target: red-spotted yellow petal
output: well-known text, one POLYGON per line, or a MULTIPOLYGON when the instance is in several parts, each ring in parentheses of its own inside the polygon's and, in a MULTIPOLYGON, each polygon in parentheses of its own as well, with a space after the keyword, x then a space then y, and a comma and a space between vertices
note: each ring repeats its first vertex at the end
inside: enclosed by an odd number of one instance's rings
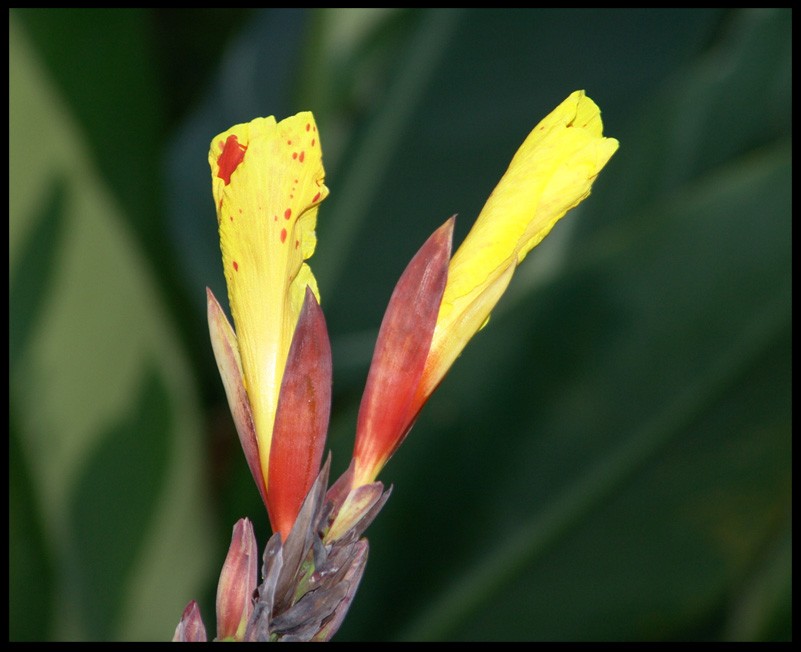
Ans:
POLYGON ((257 437, 262 472, 266 486, 274 420, 285 363, 307 286, 317 294, 315 279, 304 261, 312 255, 316 242, 315 229, 318 205, 327 196, 319 137, 312 113, 304 112, 277 123, 273 117, 260 118, 246 124, 236 125, 213 139, 209 154, 224 269, 241 362, 244 384, 250 403, 257 437))
POLYGON ((545 237, 557 221, 589 195, 592 183, 618 147, 617 139, 604 137, 599 107, 581 91, 575 91, 533 129, 513 158, 506 172, 486 203, 474 226, 450 262, 447 282, 420 391, 422 399, 431 394, 471 337, 485 324, 492 310, 509 283, 513 271, 531 249, 545 237))

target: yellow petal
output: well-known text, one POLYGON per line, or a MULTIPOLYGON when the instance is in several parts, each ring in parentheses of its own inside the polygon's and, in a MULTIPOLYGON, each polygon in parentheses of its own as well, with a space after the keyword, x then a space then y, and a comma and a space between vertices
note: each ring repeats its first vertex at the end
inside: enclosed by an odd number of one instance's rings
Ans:
POLYGON ((213 139, 209 154, 225 277, 241 360, 245 386, 250 402, 259 445, 262 472, 266 486, 271 440, 278 397, 287 356, 307 285, 318 295, 315 279, 304 261, 312 255, 316 242, 315 230, 318 205, 327 196, 319 137, 312 113, 304 112, 277 123, 273 117, 260 118, 246 124, 237 125, 213 139))
POLYGON ((602 136, 603 127, 598 106, 581 91, 575 91, 533 129, 513 158, 507 171, 491 195, 470 232, 451 260, 448 279, 436 327, 421 393, 426 396, 432 392, 471 337, 483 325, 511 279, 511 273, 531 249, 545 237, 557 221, 589 195, 592 183, 618 147, 618 140, 602 136))

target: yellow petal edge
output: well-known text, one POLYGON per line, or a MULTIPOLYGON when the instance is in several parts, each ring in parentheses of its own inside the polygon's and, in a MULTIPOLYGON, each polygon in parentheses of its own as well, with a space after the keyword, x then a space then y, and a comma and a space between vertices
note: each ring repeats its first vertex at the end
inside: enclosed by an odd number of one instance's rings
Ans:
POLYGON ((617 139, 604 137, 599 107, 582 91, 575 91, 532 130, 513 158, 506 172, 489 198, 471 230, 450 262, 447 282, 421 390, 425 396, 432 392, 471 337, 481 328, 510 281, 514 269, 549 232, 557 221, 589 195, 592 183, 619 146, 617 139))
POLYGON ((209 152, 213 193, 217 214, 224 270, 242 366, 243 381, 251 405, 258 442, 262 472, 266 486, 271 440, 279 392, 287 356, 307 285, 319 296, 314 276, 305 261, 313 254, 316 243, 315 227, 319 203, 327 196, 319 136, 313 114, 303 111, 278 123, 273 116, 238 125, 214 137, 209 152))

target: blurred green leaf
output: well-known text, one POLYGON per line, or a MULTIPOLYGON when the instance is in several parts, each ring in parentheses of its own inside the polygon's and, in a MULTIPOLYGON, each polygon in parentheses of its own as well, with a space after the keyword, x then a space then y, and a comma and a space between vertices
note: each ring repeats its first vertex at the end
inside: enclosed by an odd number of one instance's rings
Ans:
MULTIPOLYGON (((155 224, 159 218, 160 184, 158 180, 158 161, 155 156, 164 137, 163 104, 158 88, 155 45, 156 41, 147 11, 142 9, 39 9, 15 9, 14 17, 22 23, 37 49, 41 62, 52 75, 51 79, 81 127, 85 142, 97 164, 98 170, 135 226, 136 234, 146 241, 146 234, 159 231, 155 224)), ((163 254, 163 240, 146 243, 148 255, 155 250, 163 254)))
POLYGON ((48 608, 52 603, 54 571, 53 564, 44 534, 45 528, 35 501, 36 486, 20 444, 20 435, 12 408, 9 428, 9 639, 13 641, 49 640, 52 635, 52 622, 48 608))
POLYGON ((90 639, 169 639, 185 604, 200 590, 200 583, 213 573, 206 497, 202 489, 202 431, 197 394, 187 363, 149 268, 123 217, 124 212, 99 173, 83 133, 12 11, 10 29, 10 201, 11 324, 16 334, 11 339, 10 401, 14 424, 14 487, 11 518, 15 552, 14 587, 37 567, 33 556, 40 554, 41 587, 27 587, 15 598, 13 634, 21 638, 90 639), (29 545, 27 560, 20 556, 21 545, 29 545), (39 599, 35 613, 22 611, 39 599))
POLYGON ((173 408, 163 382, 156 371, 146 369, 130 406, 131 412, 100 436, 95 449, 88 454, 76 484, 69 507, 69 517, 75 537, 68 544, 68 566, 74 568, 73 588, 80 601, 81 611, 92 638, 107 640, 113 637, 118 627, 125 587, 138 567, 144 541, 140 534, 150 529, 165 482, 165 473, 169 465, 169 446, 173 408), (123 514, 116 524, 110 523, 109 514, 123 514))
POLYGON ((9 316, 9 335, 10 367, 14 367, 18 360, 22 358, 38 323, 55 280, 56 262, 59 251, 63 246, 65 189, 63 181, 56 180, 45 191, 49 197, 40 216, 33 217, 32 221, 35 225, 21 246, 13 268, 10 272, 9 293, 9 304, 15 307, 9 316))

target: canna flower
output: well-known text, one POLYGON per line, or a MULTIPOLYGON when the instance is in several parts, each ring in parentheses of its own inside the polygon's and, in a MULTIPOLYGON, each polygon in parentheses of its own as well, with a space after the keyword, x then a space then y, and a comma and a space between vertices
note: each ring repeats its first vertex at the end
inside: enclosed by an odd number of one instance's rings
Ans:
MULTIPOLYGON (((272 116, 236 126, 214 138, 209 154, 232 327, 211 291, 207 291, 208 320, 214 353, 247 462, 267 509, 274 534, 264 549, 261 584, 257 585, 255 536, 248 520, 237 522, 220 580, 217 599, 218 640, 328 640, 338 630, 358 587, 370 548, 362 535, 391 494, 376 477, 408 433, 419 412, 470 339, 484 326, 522 260, 567 212, 589 195, 592 183, 618 147, 616 139, 604 137, 599 108, 578 90, 541 121, 526 138, 459 249, 450 257, 454 217, 437 229, 412 259, 396 285, 382 322, 357 420, 354 454, 348 469, 327 491, 330 462, 320 467, 331 402, 331 352, 315 279, 305 261, 314 253, 317 209, 327 194, 317 129, 311 113, 301 113, 277 123, 272 116)), ((205 640, 206 633, 195 601, 187 605, 173 640, 205 640)))
POLYGON ((556 222, 588 196, 594 180, 619 146, 617 139, 604 137, 599 107, 581 91, 575 91, 530 132, 482 210, 476 222, 448 264, 452 219, 438 230, 420 251, 421 260, 413 260, 398 283, 382 323, 359 414, 350 485, 354 489, 372 483, 386 462, 402 442, 420 410, 468 342, 487 321, 521 261, 548 234, 556 222), (430 288, 423 290, 419 284, 428 281, 430 288))
POLYGON ((326 328, 318 302, 317 284, 306 260, 313 254, 316 244, 315 227, 319 203, 327 196, 319 137, 312 113, 304 112, 277 123, 272 116, 237 125, 212 140, 209 159, 228 297, 234 325, 233 329, 212 292, 207 290, 208 318, 214 352, 248 465, 268 511, 273 530, 287 537, 300 506, 319 471, 330 408, 331 358, 326 328))

